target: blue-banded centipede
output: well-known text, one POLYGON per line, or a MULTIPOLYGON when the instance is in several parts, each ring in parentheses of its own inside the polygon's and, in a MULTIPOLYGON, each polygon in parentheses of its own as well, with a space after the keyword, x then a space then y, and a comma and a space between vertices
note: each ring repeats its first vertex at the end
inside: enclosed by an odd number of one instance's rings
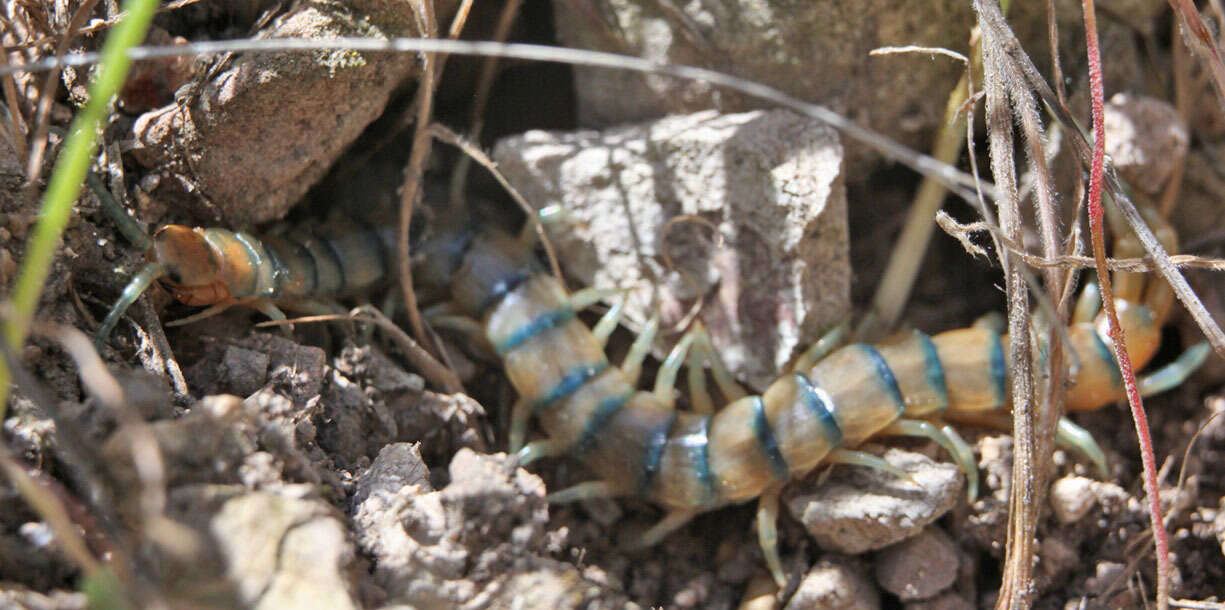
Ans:
MULTIPOLYGON (((486 337, 503 361, 510 382, 521 395, 513 411, 510 445, 525 463, 544 456, 568 454, 584 461, 599 479, 552 494, 552 501, 637 494, 669 510, 668 515, 641 537, 639 545, 652 545, 702 512, 759 497, 758 534, 771 574, 783 584, 775 527, 782 484, 823 464, 848 463, 889 469, 881 459, 849 449, 870 438, 885 435, 921 436, 935 441, 950 452, 967 475, 971 497, 977 486, 976 464, 968 446, 944 420, 997 423, 1009 414, 1008 373, 1003 346, 1009 337, 983 324, 930 336, 917 331, 882 345, 854 344, 836 348, 837 335, 826 337, 760 395, 746 396, 712 357, 707 359, 729 404, 714 413, 700 377, 689 378, 696 411, 678 411, 672 398, 675 375, 692 346, 709 356, 712 349, 699 326, 685 337, 660 371, 654 392, 637 390, 638 373, 653 332, 644 332, 621 367, 611 365, 604 353, 605 331, 598 336, 575 316, 587 300, 570 295, 557 279, 543 272, 530 242, 499 231, 452 227, 435 232, 420 245, 420 277, 447 283, 457 311, 480 320, 486 337), (526 423, 535 415, 548 438, 522 446, 526 423)), ((169 225, 155 234, 147 266, 130 284, 97 333, 102 341, 126 308, 150 282, 160 279, 181 302, 218 308, 242 303, 282 318, 274 303, 357 291, 386 277, 393 269, 391 232, 360 225, 259 239, 247 233, 169 225)), ((1124 397, 1096 291, 1085 290, 1067 333, 1080 368, 1066 400, 1069 410, 1093 409, 1124 397)), ((1153 357, 1173 301, 1164 284, 1144 285, 1143 276, 1118 273, 1118 309, 1130 352, 1138 370, 1153 357)), ((1142 391, 1153 394, 1178 384, 1207 356, 1206 346, 1198 346, 1142 382, 1142 391)), ((1060 421, 1057 439, 1082 451, 1103 471, 1105 458, 1089 434, 1065 418, 1060 421)), ((1167 247, 1174 249, 1172 230, 1162 231, 1167 247)))
MULTIPOLYGON (((880 345, 855 344, 833 349, 839 339, 832 334, 799 359, 791 371, 771 383, 761 395, 745 396, 719 367, 717 358, 707 358, 729 404, 714 413, 702 377, 689 377, 695 411, 676 410, 672 385, 686 350, 695 345, 712 350, 700 327, 686 335, 661 368, 653 393, 635 389, 651 331, 643 332, 621 367, 610 364, 603 350, 607 333, 596 334, 574 315, 587 299, 572 297, 556 279, 543 273, 528 245, 501 232, 488 231, 475 237, 465 232, 437 235, 432 251, 451 253, 426 259, 435 277, 448 277, 457 309, 481 321, 486 338, 502 358, 508 377, 520 396, 512 415, 511 446, 524 463, 545 456, 572 455, 585 463, 599 478, 550 495, 552 501, 635 494, 665 508, 669 514, 640 538, 640 546, 650 546, 704 511, 759 498, 758 533, 764 556, 777 583, 784 584, 776 537, 778 499, 783 484, 824 464, 839 462, 889 468, 879 458, 846 449, 878 435, 926 436, 948 450, 967 474, 969 494, 976 494, 977 468, 969 447, 944 420, 987 423, 1007 422, 1010 398, 1004 345, 1009 337, 984 324, 930 336, 916 332, 880 345), (520 447, 527 419, 535 416, 548 438, 520 447)), ((1079 301, 1067 334, 1078 370, 1065 402, 1069 410, 1092 410, 1125 397, 1097 291, 1089 287, 1079 301)), ((1173 301, 1167 286, 1135 274, 1116 273, 1117 308, 1135 368, 1142 369, 1154 356, 1173 301)), ((1149 395, 1176 386, 1208 356, 1207 344, 1199 344, 1172 363, 1141 380, 1141 391, 1149 395)), ((1055 440, 1085 453, 1105 476, 1105 456, 1088 433, 1063 417, 1055 440)), ((1165 227, 1159 230, 1168 249, 1175 251, 1175 235, 1165 227)), ((1123 252, 1139 247, 1122 238, 1116 249, 1123 252)))

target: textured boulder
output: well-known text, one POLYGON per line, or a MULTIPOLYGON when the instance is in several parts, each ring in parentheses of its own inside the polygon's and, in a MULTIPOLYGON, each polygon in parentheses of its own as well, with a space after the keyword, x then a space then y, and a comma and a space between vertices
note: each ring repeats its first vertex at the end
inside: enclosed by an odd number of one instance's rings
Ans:
MULTIPOLYGON (((726 115, 704 112, 602 131, 556 133, 535 131, 500 141, 493 154, 501 169, 533 206, 560 206, 563 219, 548 225, 550 238, 559 252, 564 271, 587 286, 632 288, 626 318, 639 324, 659 311, 665 329, 681 321, 700 298, 703 305, 699 316, 712 335, 714 346, 735 376, 759 388, 768 383, 799 348, 810 343, 848 313, 850 275, 841 146, 834 130, 783 110, 726 115)), ((656 355, 675 342, 676 334, 663 333, 656 355)))

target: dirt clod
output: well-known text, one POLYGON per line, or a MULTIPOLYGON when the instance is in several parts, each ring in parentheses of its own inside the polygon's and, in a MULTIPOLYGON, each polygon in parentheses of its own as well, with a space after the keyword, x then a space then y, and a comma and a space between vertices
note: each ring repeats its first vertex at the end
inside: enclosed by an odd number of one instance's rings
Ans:
POLYGON ((957 575, 958 559, 956 546, 943 530, 935 526, 926 528, 917 535, 881 551, 877 558, 875 573, 877 582, 885 589, 905 601, 921 600, 933 597, 953 584, 957 575))

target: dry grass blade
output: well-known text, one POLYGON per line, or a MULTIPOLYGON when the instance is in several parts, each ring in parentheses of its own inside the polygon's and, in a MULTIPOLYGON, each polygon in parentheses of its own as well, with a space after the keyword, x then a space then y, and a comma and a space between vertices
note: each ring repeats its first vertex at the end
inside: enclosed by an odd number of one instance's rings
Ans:
MULTIPOLYGON (((1158 272, 1171 287, 1220 357, 1225 358, 1225 334, 1171 260, 1125 191, 1112 163, 1107 159, 1104 168, 1104 190, 1136 234, 1146 251, 1153 259, 1158 272)), ((1092 163, 1092 148, 1083 130, 1065 106, 1061 104, 1053 91, 1021 48, 1018 40, 1001 16, 992 17, 981 22, 982 27, 992 29, 1004 42, 1002 48, 1021 75, 1027 85, 1035 91, 1051 113, 1064 127, 1067 138, 1085 170, 1090 170, 1092 163)))
MULTIPOLYGON (((437 56, 434 52, 425 51, 421 54, 422 68, 414 103, 417 110, 416 123, 409 161, 404 171, 404 179, 400 194, 400 209, 397 242, 397 253, 399 261, 412 261, 409 239, 411 221, 415 207, 419 202, 422 195, 422 180, 431 149, 427 127, 432 120, 437 56)), ((401 264, 399 268, 399 281, 413 335, 419 344, 435 354, 441 354, 441 347, 433 343, 432 337, 428 334, 420 312, 413 284, 411 264, 401 264)), ((412 3, 419 31, 427 38, 437 38, 437 25, 432 2, 425 0, 418 0, 412 3)))
POLYGON ((1191 0, 1168 0, 1177 17, 1181 26, 1182 38, 1207 68, 1221 103, 1225 106, 1225 62, 1210 29, 1203 19, 1191 0))
MULTIPOLYGON (((827 124, 884 156, 926 176, 933 176, 954 194, 972 205, 983 195, 995 199, 999 196, 994 186, 958 169, 879 134, 824 106, 805 102, 774 88, 749 80, 708 69, 665 63, 620 54, 528 44, 409 38, 375 39, 361 38, 283 39, 248 39, 193 43, 172 46, 131 48, 127 56, 135 61, 169 57, 206 55, 219 53, 342 50, 381 52, 426 52, 500 57, 630 71, 700 81, 741 93, 751 98, 778 105, 827 124)), ((0 67, 0 75, 18 72, 38 72, 69 65, 76 66, 94 64, 100 59, 97 53, 81 53, 66 57, 49 58, 19 66, 0 67)))
MULTIPOLYGON (((1031 346, 1029 339, 1030 312, 1027 293, 1018 262, 1005 249, 998 253, 1004 271, 1008 302, 1009 355, 1014 433, 1014 452, 1006 559, 997 608, 1017 608, 1030 606, 1034 593, 1032 576, 1037 499, 1031 346)), ((993 178, 1003 198, 996 201, 1002 232, 1011 242, 1019 242, 1021 237, 1021 214, 1013 148, 1012 115, 1010 111, 1009 90, 1018 87, 1001 47, 1007 42, 1000 38, 997 30, 980 26, 982 35, 984 78, 983 86, 986 93, 986 116, 993 178)), ((991 17, 1003 18, 998 3, 976 0, 975 9, 981 25, 991 17)))

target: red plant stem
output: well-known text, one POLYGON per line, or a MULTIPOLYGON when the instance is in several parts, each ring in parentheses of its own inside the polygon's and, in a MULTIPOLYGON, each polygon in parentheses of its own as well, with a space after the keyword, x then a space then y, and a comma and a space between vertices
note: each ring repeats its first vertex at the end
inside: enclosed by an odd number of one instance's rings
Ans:
POLYGON ((1168 550, 1168 537, 1165 529, 1159 495, 1154 452, 1148 423, 1121 327, 1117 315, 1107 267, 1103 240, 1103 207, 1101 201, 1103 174, 1105 133, 1104 124, 1104 90, 1093 0, 1082 0, 1086 33, 1094 135, 1093 150, 1088 197, 1088 207, 1093 249, 1104 308, 1108 318, 1110 335, 1126 391, 1137 433, 1144 471, 1144 486, 1148 497, 1156 550, 1157 572, 1157 603, 1160 610, 1168 609, 1170 568, 1168 550))

